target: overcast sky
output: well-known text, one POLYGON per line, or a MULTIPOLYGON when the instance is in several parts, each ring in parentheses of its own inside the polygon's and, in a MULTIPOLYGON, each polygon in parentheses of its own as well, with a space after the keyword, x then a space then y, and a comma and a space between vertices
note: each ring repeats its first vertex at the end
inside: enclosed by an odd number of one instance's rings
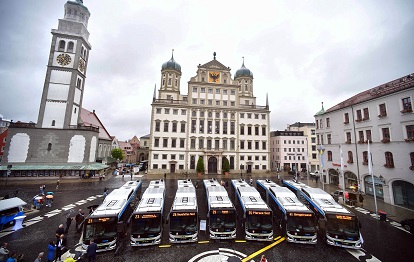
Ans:
MULTIPOLYGON (((111 135, 123 140, 150 134, 151 103, 155 83, 159 88, 161 65, 171 58, 171 49, 175 49, 174 58, 182 67, 181 94, 187 94, 189 78, 196 75, 197 65, 207 63, 213 59, 213 52, 217 52, 217 60, 232 69, 232 76, 241 66, 244 55, 245 65, 254 73, 254 92, 258 105, 265 105, 268 92, 271 115, 271 130, 284 130, 287 124, 298 122, 314 122, 314 114, 321 109, 321 101, 327 109, 357 93, 414 72, 414 1, 408 0, 379 1, 344 0, 304 1, 199 1, 83 0, 91 13, 88 27, 92 49, 90 53, 83 103, 84 109, 94 110, 111 135)), ((52 36, 49 31, 58 27, 58 19, 63 18, 65 0, 17 0, 13 1, 0 1, 0 112, 6 119, 37 122, 39 108, 52 36)))

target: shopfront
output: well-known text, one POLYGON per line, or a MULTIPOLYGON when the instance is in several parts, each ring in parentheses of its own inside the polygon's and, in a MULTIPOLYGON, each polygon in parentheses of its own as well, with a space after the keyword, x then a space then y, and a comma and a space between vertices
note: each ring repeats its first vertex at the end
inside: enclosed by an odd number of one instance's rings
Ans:
MULTIPOLYGON (((372 177, 370 176, 366 176, 364 177, 365 193, 368 195, 374 195, 374 187, 372 181, 372 177)), ((376 196, 380 198, 384 198, 383 191, 383 186, 384 184, 378 177, 374 176, 375 186, 375 190, 376 196)))
POLYGON ((414 210, 414 185, 408 182, 400 180, 398 180, 392 183, 392 187, 394 199, 394 204, 397 205, 414 210))

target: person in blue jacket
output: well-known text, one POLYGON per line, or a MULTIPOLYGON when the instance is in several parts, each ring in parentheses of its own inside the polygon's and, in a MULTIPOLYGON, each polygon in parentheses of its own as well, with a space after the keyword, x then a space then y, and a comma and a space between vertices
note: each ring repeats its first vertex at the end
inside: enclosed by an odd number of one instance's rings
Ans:
POLYGON ((47 260, 48 262, 52 262, 54 260, 56 248, 54 241, 50 241, 48 245, 48 249, 47 260))

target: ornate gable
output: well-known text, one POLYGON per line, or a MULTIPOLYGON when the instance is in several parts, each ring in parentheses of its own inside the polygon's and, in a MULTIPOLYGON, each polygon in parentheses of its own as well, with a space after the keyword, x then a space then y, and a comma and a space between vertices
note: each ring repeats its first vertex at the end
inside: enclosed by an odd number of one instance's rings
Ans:
POLYGON ((212 69, 219 70, 230 70, 230 68, 225 66, 221 63, 215 59, 205 64, 197 66, 200 68, 212 69))

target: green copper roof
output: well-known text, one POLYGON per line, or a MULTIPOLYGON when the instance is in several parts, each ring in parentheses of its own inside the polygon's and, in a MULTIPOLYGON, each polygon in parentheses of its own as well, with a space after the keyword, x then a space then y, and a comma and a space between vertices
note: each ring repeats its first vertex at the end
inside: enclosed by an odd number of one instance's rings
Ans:
POLYGON ((245 67, 244 62, 244 57, 243 59, 243 63, 241 68, 237 70, 234 77, 236 78, 238 77, 245 76, 249 77, 253 77, 253 73, 247 68, 245 67))

